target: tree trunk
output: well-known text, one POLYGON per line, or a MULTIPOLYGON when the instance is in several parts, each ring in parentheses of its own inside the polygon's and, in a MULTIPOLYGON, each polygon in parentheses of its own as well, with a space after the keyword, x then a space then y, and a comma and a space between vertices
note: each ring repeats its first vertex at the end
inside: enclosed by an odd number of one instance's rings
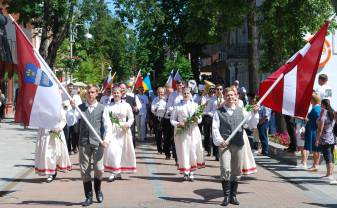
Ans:
POLYGON ((199 59, 202 54, 202 45, 200 44, 192 44, 194 43, 190 44, 189 49, 191 56, 191 64, 193 76, 193 79, 198 83, 200 82, 199 78, 200 74, 200 66, 199 59))
POLYGON ((250 8, 249 12, 247 16, 248 32, 248 62, 249 84, 249 92, 252 93, 256 93, 258 88, 259 83, 258 72, 258 44, 257 37, 256 16, 256 0, 248 0, 248 1, 250 8))

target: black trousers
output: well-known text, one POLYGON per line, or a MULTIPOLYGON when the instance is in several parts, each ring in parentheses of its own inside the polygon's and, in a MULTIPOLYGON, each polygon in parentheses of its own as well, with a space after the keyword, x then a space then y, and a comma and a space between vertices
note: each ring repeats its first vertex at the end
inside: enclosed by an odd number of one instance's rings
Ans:
POLYGON ((157 151, 160 153, 164 152, 163 151, 163 140, 164 142, 163 135, 163 120, 165 119, 158 117, 154 116, 153 119, 153 128, 154 130, 156 143, 157 147, 157 151))
POLYGON ((289 149, 294 150, 292 151, 296 151, 297 147, 297 143, 295 131, 295 124, 291 118, 293 117, 286 115, 284 115, 284 117, 286 124, 287 131, 290 139, 289 149))
POLYGON ((165 154, 167 157, 171 157, 171 151, 172 149, 172 153, 175 160, 177 161, 176 151, 175 150, 175 146, 173 138, 174 129, 170 122, 170 119, 163 118, 163 124, 164 142, 164 150, 165 154))
POLYGON ((211 135, 212 127, 212 117, 208 115, 204 115, 203 117, 203 121, 204 139, 204 147, 206 151, 210 154, 211 154, 213 148, 213 156, 219 157, 218 156, 218 148, 213 144, 211 135))
POLYGON ((79 123, 74 124, 76 125, 70 126, 66 125, 63 130, 64 132, 67 144, 68 152, 76 150, 78 150, 79 136, 79 123))

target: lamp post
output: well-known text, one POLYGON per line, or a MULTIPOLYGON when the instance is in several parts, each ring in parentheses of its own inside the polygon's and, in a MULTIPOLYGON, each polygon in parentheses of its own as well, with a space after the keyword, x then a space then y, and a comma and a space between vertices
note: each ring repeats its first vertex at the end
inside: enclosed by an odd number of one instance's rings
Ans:
MULTIPOLYGON (((73 67, 73 44, 75 43, 75 39, 77 34, 77 27, 85 24, 77 24, 73 25, 73 21, 71 21, 70 24, 69 32, 70 38, 69 36, 70 44, 70 53, 71 67, 70 71, 73 67)), ((87 30, 84 36, 87 39, 91 39, 93 38, 92 34, 90 34, 87 30)), ((70 82, 72 82, 72 75, 71 71, 70 72, 70 82)), ((66 83, 67 81, 67 75, 66 77, 66 83)))

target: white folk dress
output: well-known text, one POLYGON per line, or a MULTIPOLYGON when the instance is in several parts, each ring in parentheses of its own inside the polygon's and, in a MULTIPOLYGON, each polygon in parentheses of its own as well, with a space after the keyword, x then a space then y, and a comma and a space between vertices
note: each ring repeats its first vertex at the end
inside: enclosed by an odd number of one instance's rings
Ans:
POLYGON ((66 124, 66 120, 65 111, 61 110, 62 115, 60 121, 55 127, 55 129, 60 129, 61 131, 57 137, 56 134, 51 134, 49 129, 39 129, 38 134, 36 146, 35 157, 35 172, 40 175, 44 176, 45 175, 52 175, 56 173, 56 170, 61 171, 66 171, 71 170, 72 166, 70 160, 68 152, 65 138, 64 134, 62 130, 66 124))
MULTIPOLYGON (((181 103, 174 107, 171 117, 171 124, 175 127, 174 134, 174 139, 177 157, 178 163, 178 170, 182 173, 187 174, 191 172, 196 170, 197 168, 201 168, 205 167, 201 135, 201 134, 198 126, 196 122, 182 132, 177 132, 177 125, 179 122, 186 121, 186 119, 194 114, 198 107, 198 105, 192 101, 181 101, 181 103)), ((198 123, 202 122, 199 118, 198 123)))
MULTIPOLYGON (((112 131, 111 135, 107 135, 106 139, 109 144, 107 148, 105 148, 104 155, 104 163, 105 171, 115 173, 113 174, 122 173, 131 173, 136 172, 136 159, 135 152, 132 139, 132 134, 130 128, 124 130, 116 124, 112 124, 112 131)), ((107 107, 109 113, 111 112, 113 116, 118 118, 121 126, 125 126, 123 125, 126 124, 130 127, 134 121, 134 118, 131 106, 127 103, 123 101, 120 102, 112 103, 107 107)))

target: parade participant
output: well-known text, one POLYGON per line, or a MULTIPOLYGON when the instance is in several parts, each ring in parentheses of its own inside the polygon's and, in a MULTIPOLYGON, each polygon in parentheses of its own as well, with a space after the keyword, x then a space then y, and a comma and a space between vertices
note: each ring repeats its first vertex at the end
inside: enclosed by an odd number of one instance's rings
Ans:
POLYGON ((174 132, 174 139, 176 150, 177 155, 178 169, 183 174, 183 178, 186 182, 186 180, 194 181, 194 176, 193 172, 198 168, 201 168, 205 166, 204 162, 203 153, 201 134, 199 128, 197 124, 201 122, 201 112, 199 116, 193 116, 198 109, 198 105, 191 100, 191 93, 189 88, 185 88, 183 91, 183 100, 179 104, 175 106, 170 119, 172 125, 175 127, 174 132), (191 119, 191 121, 188 120, 191 119))
POLYGON ((173 127, 170 122, 170 115, 168 112, 168 107, 167 103, 168 99, 171 95, 174 92, 172 87, 168 86, 166 86, 166 93, 165 98, 166 96, 166 101, 165 111, 162 123, 163 127, 164 141, 164 151, 166 158, 166 160, 170 160, 171 156, 171 151, 172 149, 173 158, 176 158, 176 154, 175 149, 173 138, 173 127))
POLYGON ((154 99, 151 105, 151 112, 155 115, 154 120, 155 138, 157 146, 157 149, 158 153, 162 154, 163 150, 163 120, 166 108, 166 103, 165 88, 161 87, 159 87, 157 91, 158 92, 158 96, 155 98, 154 99))
POLYGON ((12 55, 11 48, 9 44, 8 39, 6 28, 6 26, 9 22, 6 16, 4 16, 4 10, 7 10, 9 6, 8 2, 7 1, 3 1, 1 2, 0 3, 0 61, 2 61, 8 63, 12 63, 13 61, 12 55))
MULTIPOLYGON (((75 124, 71 126, 70 126, 67 124, 63 129, 67 143, 68 151, 70 156, 72 153, 72 151, 75 155, 78 151, 79 133, 79 128, 78 123, 75 124)), ((70 96, 71 94, 72 99, 76 104, 78 107, 81 103, 82 105, 82 100, 80 96, 77 91, 77 86, 76 89, 73 83, 69 83, 67 86, 67 91, 70 96)), ((64 107, 66 110, 70 110, 71 109, 70 102, 66 96, 65 94, 62 94, 64 102, 64 107)))
MULTIPOLYGON (((211 134, 212 124, 213 115, 215 112, 217 108, 216 107, 216 102, 217 98, 215 95, 215 86, 212 85, 209 89, 208 94, 202 97, 202 101, 201 103, 206 106, 205 107, 202 119, 203 126, 204 140, 204 147, 207 152, 207 156, 211 156, 212 148, 211 134)), ((215 157, 216 155, 216 150, 215 152, 213 148, 213 153, 215 157)))
POLYGON ((242 166, 242 158, 243 156, 242 151, 244 144, 243 127, 235 134, 232 140, 228 141, 226 140, 239 123, 243 120, 245 116, 250 116, 247 122, 248 126, 256 126, 258 119, 258 106, 255 105, 253 108, 253 115, 250 115, 245 109, 238 106, 237 103, 237 97, 233 88, 225 88, 225 105, 219 109, 217 111, 214 115, 212 123, 213 137, 213 141, 216 146, 219 146, 220 165, 222 185, 224 196, 223 206, 226 206, 230 203, 238 205, 239 203, 236 197, 238 186, 238 182, 241 178, 242 166))
POLYGON ((136 117, 136 121, 137 129, 139 133, 140 139, 140 141, 145 141, 146 139, 146 134, 147 124, 146 120, 147 116, 147 112, 149 103, 148 95, 144 94, 144 89, 143 87, 139 87, 138 90, 138 94, 136 95, 140 101, 141 103, 141 107, 137 116, 136 117))
POLYGON ((117 179, 121 180, 121 173, 132 173, 136 171, 136 160, 134 147, 132 141, 132 134, 130 128, 134 122, 134 118, 131 106, 126 102, 121 100, 121 89, 117 87, 113 89, 113 95, 114 101, 107 107, 112 123, 112 133, 107 141, 109 145, 105 150, 104 155, 104 163, 105 171, 112 173, 108 179, 111 182, 117 179))
POLYGON ((4 120, 5 110, 6 102, 6 98, 4 94, 3 95, 1 88, 0 90, 0 122, 3 118, 4 120))
MULTIPOLYGON (((182 91, 184 87, 185 87, 183 82, 181 80, 177 80, 176 83, 176 91, 172 92, 168 97, 168 101, 167 101, 165 117, 165 118, 169 119, 167 121, 170 121, 171 114, 175 106, 181 102, 182 99, 183 101, 182 91)), ((173 141, 173 139, 174 129, 170 123, 171 122, 167 122, 165 126, 165 130, 167 127, 167 131, 171 131, 164 134, 166 135, 165 141, 171 141, 171 147, 169 148, 172 148, 173 156, 176 162, 177 162, 176 152, 175 148, 175 144, 173 141)), ((171 158, 166 158, 169 159, 171 158)))
MULTIPOLYGON (((132 109, 134 116, 134 117, 139 113, 139 109, 141 109, 142 105, 137 96, 134 96, 134 94, 127 91, 127 86, 123 83, 119 85, 119 87, 121 90, 122 95, 121 99, 126 101, 132 108, 132 109)), ((131 127, 131 129, 133 141, 134 148, 136 147, 135 124, 134 122, 131 127)), ((114 100, 110 101, 113 102, 113 101, 114 100)))
POLYGON ((104 93, 106 94, 100 98, 100 103, 107 106, 108 105, 110 104, 113 97, 112 94, 111 89, 109 86, 105 91, 104 93))
POLYGON ((193 101, 199 105, 201 105, 202 99, 202 95, 204 91, 205 85, 199 84, 198 87, 198 93, 196 93, 194 94, 192 100, 193 98, 193 101))
MULTIPOLYGON (((86 102, 80 105, 79 108, 87 118, 97 133, 99 133, 104 140, 101 144, 85 122, 81 119, 79 123, 79 163, 86 199, 82 204, 84 206, 90 206, 93 202, 93 197, 91 177, 91 158, 93 158, 94 176, 94 188, 97 200, 99 203, 103 202, 103 194, 101 190, 101 183, 104 171, 103 160, 104 149, 108 144, 104 141, 107 136, 111 134, 111 124, 108 112, 103 105, 97 102, 98 88, 92 85, 88 85, 87 88, 86 102)), ((78 120, 80 116, 78 112, 73 109, 72 111, 68 111, 67 116, 67 124, 75 124, 78 120)), ((76 104, 73 100, 70 105, 74 108, 76 104)))
POLYGON ((53 181, 56 177, 58 171, 66 171, 71 170, 71 164, 67 148, 64 134, 62 130, 66 124, 66 111, 62 109, 61 114, 60 120, 55 127, 51 130, 42 128, 38 130, 38 134, 37 138, 35 154, 35 172, 39 175, 44 176, 48 176, 46 182, 49 183, 53 181))

